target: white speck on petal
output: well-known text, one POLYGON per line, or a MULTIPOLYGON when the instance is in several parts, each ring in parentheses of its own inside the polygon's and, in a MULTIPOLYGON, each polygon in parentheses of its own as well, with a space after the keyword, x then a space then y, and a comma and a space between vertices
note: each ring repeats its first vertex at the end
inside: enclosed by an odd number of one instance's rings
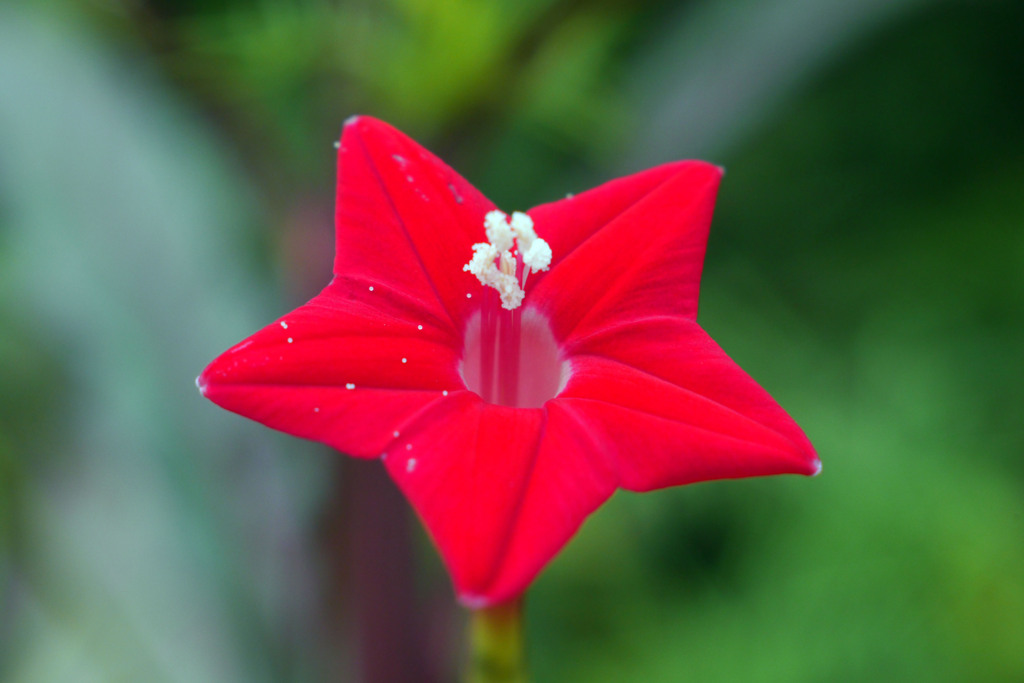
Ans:
POLYGON ((401 360, 401 361, 403 364, 407 363, 407 358, 403 357, 401 360))
POLYGON ((374 291, 374 287, 372 285, 368 287, 369 291, 372 292, 374 291))
POLYGON ((407 175, 406 178, 407 181, 411 183, 412 181, 413 183, 414 179, 411 175, 407 175))
POLYGON ((415 469, 416 465, 416 458, 410 458, 407 462, 406 468, 407 472, 411 472, 415 469))
POLYGON ((341 145, 340 140, 339 141, 335 141, 333 144, 334 149, 340 149, 341 145))
POLYGON ((419 330, 423 330, 423 325, 421 324, 417 326, 418 331, 419 330))
POLYGON ((353 125, 360 119, 360 115, 353 115, 344 120, 343 126, 347 127, 353 125))
POLYGON ((443 390, 442 393, 443 396, 448 396, 449 393, 448 390, 443 390))
POLYGON ((472 298, 472 294, 471 293, 467 293, 466 296, 467 299, 471 299, 472 298))
POLYGON ((314 407, 313 410, 314 413, 318 413, 320 412, 320 408, 318 407, 314 407))
POLYGON ((287 322, 282 320, 281 322, 280 320, 280 325, 282 328, 283 329, 288 329, 288 325, 287 322))
POLYGON ((292 337, 288 337, 287 340, 288 343, 293 343, 293 341, 294 341, 292 337))
POLYGON ((392 158, 404 169, 408 162, 405 158, 397 154, 392 154, 392 158))
POLYGON ((345 388, 348 390, 352 390, 356 388, 356 385, 353 383, 346 383, 345 388))
POLYGON ((407 451, 411 451, 412 449, 412 445, 411 443, 407 443, 405 447, 407 451))
POLYGON ((398 438, 400 434, 401 433, 397 430, 396 429, 393 433, 393 437, 396 438, 398 438))

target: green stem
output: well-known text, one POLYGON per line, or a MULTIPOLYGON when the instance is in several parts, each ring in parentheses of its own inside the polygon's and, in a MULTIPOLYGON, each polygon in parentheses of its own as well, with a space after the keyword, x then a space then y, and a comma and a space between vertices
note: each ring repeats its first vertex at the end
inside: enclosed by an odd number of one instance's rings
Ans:
POLYGON ((527 683, 522 624, 522 600, 518 599, 510 602, 473 611, 470 620, 470 661, 466 683, 527 683))

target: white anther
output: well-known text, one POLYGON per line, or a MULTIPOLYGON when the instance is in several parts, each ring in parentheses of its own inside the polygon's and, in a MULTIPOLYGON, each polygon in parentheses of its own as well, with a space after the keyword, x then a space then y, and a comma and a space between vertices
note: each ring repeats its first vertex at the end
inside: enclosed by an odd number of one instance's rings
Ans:
POLYGON ((523 262, 529 268, 535 271, 543 271, 548 270, 552 259, 552 250, 545 240, 536 238, 523 256, 523 262))
POLYGON ((469 262, 463 266, 463 270, 471 273, 476 276, 483 286, 490 286, 491 271, 496 269, 494 261, 498 256, 498 249, 491 244, 487 243, 478 243, 471 245, 474 252, 473 256, 469 262))
POLYGON ((503 252, 509 250, 512 246, 514 238, 513 227, 509 225, 506 214, 499 210, 494 210, 486 214, 484 221, 485 229, 488 240, 498 252, 503 252))
POLYGON ((513 212, 510 223, 517 239, 521 250, 528 250, 533 243, 537 238, 534 228, 533 220, 526 214, 522 212, 513 212))

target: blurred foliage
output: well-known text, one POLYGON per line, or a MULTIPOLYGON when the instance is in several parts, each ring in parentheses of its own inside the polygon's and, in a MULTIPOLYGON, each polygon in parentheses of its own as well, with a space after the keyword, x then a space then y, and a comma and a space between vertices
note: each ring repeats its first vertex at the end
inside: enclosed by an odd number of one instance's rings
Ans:
MULTIPOLYGON (((216 2, 39 0, 0 8, 0 550, 0 681, 310 681, 346 679, 359 669, 349 624, 330 609, 343 574, 331 568, 323 525, 340 492, 332 488, 335 457, 216 411, 196 397, 190 380, 215 354, 302 297, 328 266, 335 139, 343 119, 356 111, 380 116, 427 143, 505 208, 530 206, 660 161, 700 154, 726 166, 703 284, 701 322, 796 417, 818 447, 826 467, 821 478, 710 483, 641 496, 621 494, 595 516, 530 591, 530 653, 538 681, 1011 681, 1024 679, 1024 429, 1024 230, 1024 102, 1021 3, 865 2, 761 0, 660 3, 451 0, 216 2)), ((451 597, 432 557, 422 576, 423 610, 451 597)))

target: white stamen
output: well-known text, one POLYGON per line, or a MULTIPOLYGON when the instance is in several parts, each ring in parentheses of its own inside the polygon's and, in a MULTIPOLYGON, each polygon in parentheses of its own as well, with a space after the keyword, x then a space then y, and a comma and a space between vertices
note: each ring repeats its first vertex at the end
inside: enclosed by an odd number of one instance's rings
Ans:
POLYGON ((484 221, 485 230, 489 243, 499 252, 503 252, 508 250, 512 247, 514 237, 513 226, 510 226, 507 220, 507 215, 499 210, 495 210, 486 214, 484 221))
POLYGON ((552 252, 550 247, 545 240, 536 238, 523 256, 523 262, 529 268, 536 271, 545 271, 549 268, 552 258, 552 252))
POLYGON ((345 388, 348 390, 352 390, 356 388, 356 385, 353 383, 346 383, 345 388))
POLYGON ((532 219, 526 214, 522 212, 513 212, 510 221, 511 228, 514 232, 521 249, 528 250, 532 244, 537 238, 532 219))
POLYGON ((525 283, 531 270, 540 271, 548 270, 552 259, 552 252, 547 242, 537 237, 532 218, 523 212, 514 212, 511 218, 497 209, 485 214, 484 225, 488 242, 472 244, 473 257, 462 269, 475 275, 482 285, 496 289, 499 293, 503 309, 514 310, 520 306, 525 296, 525 283), (522 282, 517 281, 518 259, 521 255, 523 266, 522 282))
POLYGON ((477 243, 472 245, 473 255, 470 261, 463 266, 463 271, 472 273, 485 286, 489 286, 489 280, 492 278, 491 271, 494 267, 494 260, 498 257, 499 251, 494 245, 487 243, 477 243))

